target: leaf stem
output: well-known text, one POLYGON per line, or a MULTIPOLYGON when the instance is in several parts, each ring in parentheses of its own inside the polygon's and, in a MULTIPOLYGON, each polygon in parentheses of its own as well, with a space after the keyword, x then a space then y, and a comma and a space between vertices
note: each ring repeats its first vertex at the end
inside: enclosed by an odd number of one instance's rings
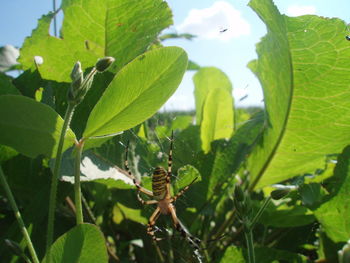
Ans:
POLYGON ((255 263, 255 255, 254 251, 253 236, 252 229, 246 229, 244 232, 245 237, 246 241, 248 256, 248 263, 255 263))
POLYGON ((20 213, 16 204, 14 197, 8 184, 5 176, 2 170, 1 165, 0 167, 0 180, 5 190, 8 199, 16 218, 19 225, 21 229, 21 231, 25 239, 30 253, 33 261, 35 263, 39 263, 38 256, 37 258, 36 252, 33 245, 28 232, 23 221, 20 213))
POLYGON ((271 196, 270 196, 266 199, 265 200, 263 204, 258 211, 251 222, 248 227, 249 229, 253 229, 256 223, 261 216, 267 206, 271 200, 271 196))
POLYGON ((80 140, 78 144, 76 144, 75 168, 74 171, 74 186, 75 198, 76 218, 76 224, 78 225, 83 223, 82 201, 81 193, 80 174, 80 170, 81 158, 84 145, 84 139, 80 140))
POLYGON ((53 242, 54 224, 54 218, 56 206, 56 198, 58 185, 58 181, 60 169, 64 139, 74 112, 75 106, 74 104, 69 103, 65 114, 63 126, 61 132, 55 160, 53 174, 51 183, 50 196, 49 205, 48 220, 47 237, 46 248, 48 252, 48 259, 50 263, 50 257, 49 248, 53 242))

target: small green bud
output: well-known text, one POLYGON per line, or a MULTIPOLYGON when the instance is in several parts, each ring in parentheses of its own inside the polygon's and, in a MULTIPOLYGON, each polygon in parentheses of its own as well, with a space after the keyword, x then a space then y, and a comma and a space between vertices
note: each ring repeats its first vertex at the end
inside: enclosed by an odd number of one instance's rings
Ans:
POLYGON ((77 61, 74 66, 70 75, 70 76, 72 80, 72 82, 76 82, 75 81, 82 78, 83 74, 82 68, 81 67, 81 63, 78 61, 77 61))
POLYGON ((109 66, 116 60, 112 57, 106 57, 99 59, 95 65, 96 70, 101 73, 102 72, 104 72, 107 68, 108 70, 109 66))
POLYGON ((289 194, 290 193, 290 189, 279 189, 272 191, 270 195, 272 199, 277 200, 279 200, 283 198, 289 194))

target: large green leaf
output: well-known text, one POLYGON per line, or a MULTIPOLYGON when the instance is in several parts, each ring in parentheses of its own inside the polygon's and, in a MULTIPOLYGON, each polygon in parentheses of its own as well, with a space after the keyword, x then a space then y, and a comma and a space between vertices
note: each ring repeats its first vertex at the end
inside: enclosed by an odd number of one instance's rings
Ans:
POLYGON ((330 185, 329 189, 331 193, 326 202, 315 211, 315 215, 322 225, 325 232, 334 242, 345 242, 349 240, 350 232, 350 206, 349 208, 350 198, 349 192, 350 186, 350 148, 348 145, 339 157, 336 167, 334 171, 334 176, 327 181, 327 184, 330 185))
MULTIPOLYGON (((87 224, 80 224, 69 231, 57 239, 54 243, 51 248, 51 263, 75 263, 79 262, 84 263, 107 263, 108 259, 106 246, 106 242, 103 235, 99 229, 95 225, 87 224)), ((48 262, 47 256, 43 259, 43 263, 48 262)))
POLYGON ((61 39, 49 35, 50 23, 54 15, 43 16, 39 21, 38 27, 33 31, 32 36, 26 39, 21 50, 21 56, 19 60, 26 69, 32 67, 35 55, 43 57, 43 64, 38 68, 44 79, 69 82, 69 72, 76 61, 81 61, 84 68, 93 66, 99 57, 110 56, 115 57, 116 61, 113 66, 115 72, 138 55, 144 52, 162 30, 172 24, 171 12, 165 1, 159 0, 87 0, 62 0, 62 9, 65 14, 61 32, 61 39))
POLYGON ((264 136, 257 146, 249 161, 249 168, 254 181, 252 185, 259 187, 287 179, 299 174, 313 171, 324 166, 325 155, 340 152, 350 140, 350 95, 348 91, 350 86, 350 76, 349 72, 350 64, 350 44, 343 39, 346 32, 346 26, 344 22, 338 19, 330 19, 314 16, 306 16, 291 18, 280 15, 277 9, 270 0, 252 0, 249 5, 254 9, 267 25, 268 33, 257 47, 259 59, 249 65, 259 78, 264 90, 267 120, 264 136))
MULTIPOLYGON (((306 258, 297 254, 291 253, 287 251, 280 250, 265 247, 261 248, 255 248, 255 252, 256 262, 263 263, 287 262, 294 263, 298 263, 307 262, 306 258)), ((224 263, 240 263, 249 262, 244 258, 247 258, 245 249, 243 252, 241 248, 231 246, 226 249, 222 259, 217 262, 224 263)))
POLYGON ((201 126, 201 134, 202 148, 205 153, 209 152, 211 148, 211 142, 215 140, 221 139, 225 139, 230 138, 232 134, 234 129, 233 108, 233 99, 230 91, 220 88, 210 89, 204 102, 202 119, 201 126))
POLYGON ((103 95, 90 114, 83 136, 86 138, 96 136, 100 136, 113 135, 117 133, 133 127, 150 117, 159 109, 174 92, 180 83, 187 66, 187 55, 181 48, 175 47, 166 47, 150 51, 140 56, 124 67, 116 76, 105 91, 103 95))
POLYGON ((1 72, 0 73, 0 95, 11 94, 15 95, 19 95, 20 93, 12 83, 12 78, 1 72))
POLYGON ((232 86, 230 81, 228 77, 222 71, 217 68, 213 67, 203 67, 193 76, 193 80, 195 85, 194 96, 195 94, 196 114, 196 124, 200 124, 202 120, 202 115, 203 107, 205 100, 208 95, 209 91, 213 89, 218 88, 226 90, 231 94, 232 92, 232 86))
MULTIPOLYGON (((38 155, 43 154, 49 157, 54 157, 57 150, 58 143, 63 123, 62 119, 53 109, 46 105, 24 96, 8 95, 0 96, 0 143, 11 147, 21 153, 30 157, 34 157, 38 155)), ((74 143, 75 139, 74 133, 70 130, 68 130, 63 150, 66 149, 74 143)))

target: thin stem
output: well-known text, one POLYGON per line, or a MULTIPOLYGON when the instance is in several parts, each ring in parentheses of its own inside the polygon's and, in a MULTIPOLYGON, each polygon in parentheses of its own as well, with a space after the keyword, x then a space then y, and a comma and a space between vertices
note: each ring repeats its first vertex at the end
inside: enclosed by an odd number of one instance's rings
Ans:
POLYGON ((161 263, 165 263, 165 261, 161 251, 156 241, 153 241, 153 243, 156 249, 157 253, 158 256, 161 263))
POLYGON ((83 223, 83 219, 82 204, 81 195, 80 174, 80 170, 81 158, 84 145, 84 140, 81 140, 76 146, 75 166, 74 173, 74 186, 75 198, 76 218, 76 224, 78 225, 83 223))
POLYGON ((97 220, 92 211, 86 199, 82 193, 82 203, 86 211, 92 222, 96 225, 97 225, 97 220))
POLYGON ((249 229, 244 231, 246 241, 248 256, 248 263, 255 263, 255 256, 254 249, 253 238, 253 234, 251 229, 249 229))
POLYGON ((264 202, 262 206, 260 207, 259 211, 258 211, 253 219, 249 225, 248 228, 252 230, 254 227, 256 223, 261 216, 266 207, 269 203, 271 199, 270 195, 264 202))
POLYGON ((5 176, 2 170, 1 165, 0 168, 0 181, 4 188, 11 207, 14 212, 15 216, 20 227, 25 240, 26 240, 27 245, 33 261, 35 263, 39 263, 39 260, 37 256, 31 240, 27 230, 25 226, 20 213, 16 204, 14 197, 8 184, 5 176))
MULTIPOLYGON (((48 221, 47 237, 46 248, 48 252, 50 247, 53 242, 54 224, 54 218, 56 206, 56 197, 57 193, 58 181, 60 169, 64 139, 70 123, 73 113, 74 113, 75 105, 69 103, 65 114, 63 126, 61 132, 55 160, 52 179, 51 183, 50 198, 49 204, 48 221)), ((50 260, 50 252, 48 255, 49 262, 50 260)))
MULTIPOLYGON (((54 36, 57 37, 57 21, 56 14, 54 16, 54 36)), ((55 14, 57 9, 56 8, 56 0, 53 0, 53 11, 55 14)))

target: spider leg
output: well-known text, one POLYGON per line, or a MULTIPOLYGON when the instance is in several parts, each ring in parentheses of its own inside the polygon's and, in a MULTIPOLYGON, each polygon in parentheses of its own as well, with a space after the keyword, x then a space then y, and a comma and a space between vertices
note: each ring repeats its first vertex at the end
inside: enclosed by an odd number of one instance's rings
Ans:
POLYGON ((174 196, 171 198, 171 202, 174 202, 189 189, 192 184, 199 178, 197 176, 190 184, 185 187, 174 196))
POLYGON ((161 238, 157 238, 154 233, 154 227, 157 220, 160 215, 160 209, 158 206, 156 209, 149 219, 149 222, 147 226, 147 234, 151 236, 154 241, 159 241, 163 239, 161 238))
POLYGON ((127 145, 125 151, 125 158, 124 165, 125 169, 128 173, 129 177, 133 180, 133 182, 136 187, 138 191, 138 199, 141 203, 146 202, 140 197, 139 193, 141 192, 151 197, 153 197, 153 193, 140 185, 138 181, 137 183, 135 176, 133 176, 129 168, 128 163, 128 156, 129 142, 128 140, 127 145))
MULTIPOLYGON (((156 204, 159 202, 156 200, 146 200, 148 201, 143 200, 141 197, 139 198, 138 199, 142 204, 147 205, 156 204)), ((139 195, 137 196, 139 197, 139 195)))
POLYGON ((184 237, 195 250, 199 250, 200 248, 200 246, 201 240, 191 235, 185 228, 177 217, 175 209, 173 205, 170 205, 169 208, 172 218, 175 229, 184 237))
POLYGON ((173 134, 173 130, 171 135, 170 142, 170 148, 168 158, 168 168, 166 180, 167 198, 170 198, 170 181, 172 173, 172 162, 173 144, 173 139, 174 141, 173 134))

